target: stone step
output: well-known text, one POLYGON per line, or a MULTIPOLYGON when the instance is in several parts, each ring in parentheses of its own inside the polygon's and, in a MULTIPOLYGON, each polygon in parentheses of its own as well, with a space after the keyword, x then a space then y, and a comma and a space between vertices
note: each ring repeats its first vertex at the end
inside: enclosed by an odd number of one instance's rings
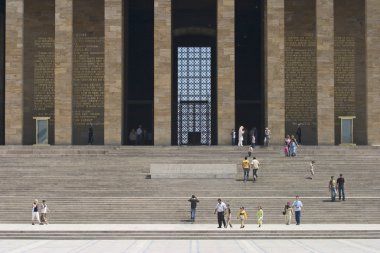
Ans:
POLYGON ((37 240, 141 240, 159 240, 163 239, 178 240, 230 240, 253 239, 380 239, 380 231, 366 231, 360 230, 338 231, 266 231, 238 230, 221 229, 208 231, 202 230, 196 231, 192 230, 188 231, 138 231, 0 231, 0 239, 37 240))

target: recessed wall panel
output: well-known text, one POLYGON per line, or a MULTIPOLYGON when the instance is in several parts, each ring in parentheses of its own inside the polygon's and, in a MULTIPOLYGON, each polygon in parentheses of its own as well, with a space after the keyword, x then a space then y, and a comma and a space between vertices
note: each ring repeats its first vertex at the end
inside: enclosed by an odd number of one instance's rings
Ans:
POLYGON ((55 96, 54 88, 55 48, 54 44, 55 32, 55 0, 41 0, 37 1, 31 0, 24 0, 24 31, 23 76, 23 144, 36 144, 36 130, 34 117, 50 117, 49 124, 49 144, 54 144, 54 100, 55 96))
POLYGON ((315 0, 285 0, 285 124, 286 134, 295 134, 297 129, 298 124, 301 124, 302 134, 302 144, 308 144, 313 145, 317 144, 317 89, 316 56, 316 23, 315 0))
POLYGON ((73 86, 72 107, 73 137, 72 144, 77 145, 88 144, 88 134, 90 125, 92 124, 94 133, 94 144, 100 145, 104 144, 104 0, 74 0, 73 3, 73 86))
POLYGON ((335 140, 336 144, 341 144, 341 124, 339 116, 355 116, 354 123, 354 143, 359 144, 367 144, 366 105, 366 74, 365 41, 365 0, 334 0, 334 93, 335 127, 335 140))

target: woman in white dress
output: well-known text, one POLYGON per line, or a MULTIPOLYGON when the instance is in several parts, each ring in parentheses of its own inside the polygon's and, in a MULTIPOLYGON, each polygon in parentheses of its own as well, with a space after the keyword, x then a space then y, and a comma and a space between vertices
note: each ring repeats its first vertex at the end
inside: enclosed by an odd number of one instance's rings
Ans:
POLYGON ((239 134, 238 139, 238 146, 243 146, 243 141, 244 127, 242 126, 240 126, 238 136, 239 134))

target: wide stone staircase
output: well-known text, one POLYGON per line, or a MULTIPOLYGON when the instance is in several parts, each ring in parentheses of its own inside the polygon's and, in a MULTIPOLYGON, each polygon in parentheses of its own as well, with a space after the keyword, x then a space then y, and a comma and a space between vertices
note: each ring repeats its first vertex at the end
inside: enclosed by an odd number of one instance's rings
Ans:
MULTIPOLYGON (((255 223, 254 218, 257 206, 264 207, 264 224, 283 224, 282 210, 287 201, 293 201, 296 194, 300 196, 304 205, 303 224, 353 224, 352 230, 344 233, 320 231, 299 232, 263 231, 247 231, 244 236, 262 238, 308 238, 333 237, 338 234, 342 238, 360 237, 365 238, 380 238, 380 231, 355 231, 355 224, 380 224, 380 204, 378 163, 380 163, 380 147, 300 146, 297 157, 284 157, 281 146, 274 146, 266 148, 257 147, 253 155, 259 159, 261 165, 257 182, 242 183, 241 161, 247 153, 247 149, 229 146, 153 146, 54 146, 46 147, 24 146, 2 146, 0 150, 0 190, 1 194, 0 223, 6 224, 15 223, 25 224, 30 223, 32 201, 36 198, 40 200, 46 199, 50 210, 50 222, 57 224, 189 224, 190 205, 187 199, 194 193, 199 199, 196 224, 216 224, 216 216, 213 214, 217 197, 231 205, 234 224, 238 223, 235 217, 240 206, 245 206, 249 216, 248 224, 255 223), (150 179, 150 164, 225 164, 236 164, 236 179, 196 179, 192 177, 172 179, 150 179), (346 201, 330 202, 328 184, 331 175, 337 177, 342 172, 346 180, 346 201), (308 179, 309 173, 309 164, 310 160, 316 160, 315 175, 312 180, 308 179)), ((177 238, 233 238, 242 236, 239 231, 202 231, 125 231, 118 233, 107 231, 95 231, 63 233, 59 231, 50 231, 49 236, 56 238, 156 238, 160 239, 177 238)), ((0 238, 44 238, 44 231, 29 234, 25 231, 0 231, 0 238)))

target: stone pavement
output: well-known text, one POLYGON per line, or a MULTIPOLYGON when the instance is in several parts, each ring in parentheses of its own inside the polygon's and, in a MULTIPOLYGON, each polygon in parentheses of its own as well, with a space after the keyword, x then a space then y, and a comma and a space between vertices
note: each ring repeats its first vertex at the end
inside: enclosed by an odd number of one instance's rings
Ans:
MULTIPOLYGON (((208 253, 217 252, 255 252, 274 253, 287 251, 292 253, 311 252, 332 252, 336 253, 359 252, 380 252, 380 239, 301 239, 297 238, 289 239, 263 239, 252 238, 246 239, 208 240, 207 238, 201 239, 172 240, 168 237, 163 239, 141 240, 126 239, 120 240, 80 240, 80 238, 67 240, 61 238, 57 240, 22 240, 18 239, 14 240, 4 238, 0 239, 0 253, 34 252, 38 253, 49 252, 59 253, 88 252, 94 253, 101 252, 119 252, 138 253, 148 252, 161 253, 204 252, 208 253)), ((217 229, 215 224, 96 224, 53 224, 41 226, 25 224, 0 224, 0 233, 5 231, 32 232, 46 231, 48 232, 59 231, 63 234, 78 231, 88 232, 95 231, 138 231, 148 233, 152 231, 175 231, 179 232, 188 231, 214 231, 222 234, 226 230, 238 232, 242 231, 236 224, 234 228, 217 229)), ((358 231, 380 231, 380 224, 301 224, 301 226, 292 225, 288 226, 281 224, 265 224, 259 229, 255 224, 248 224, 244 230, 248 233, 255 230, 272 231, 298 231, 306 233, 312 231, 328 232, 333 230, 339 233, 343 233, 354 229, 358 231)))

